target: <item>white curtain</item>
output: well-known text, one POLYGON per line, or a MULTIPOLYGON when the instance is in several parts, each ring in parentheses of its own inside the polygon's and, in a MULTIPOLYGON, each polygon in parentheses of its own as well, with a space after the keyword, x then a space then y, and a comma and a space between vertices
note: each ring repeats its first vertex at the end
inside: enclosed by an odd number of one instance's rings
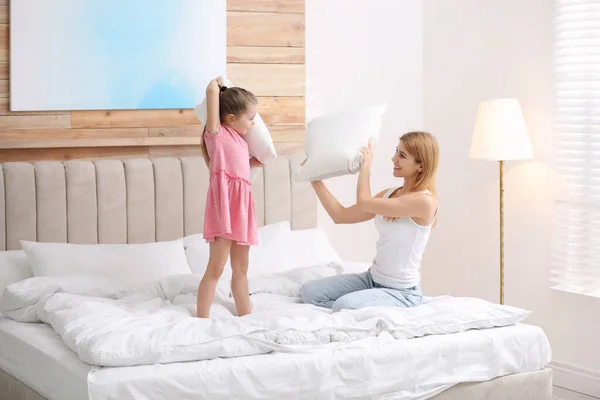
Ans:
POLYGON ((555 74, 555 159, 559 182, 555 203, 555 217, 551 275, 553 287, 572 292, 594 295, 600 295, 600 0, 556 0, 555 22, 554 70, 555 74))

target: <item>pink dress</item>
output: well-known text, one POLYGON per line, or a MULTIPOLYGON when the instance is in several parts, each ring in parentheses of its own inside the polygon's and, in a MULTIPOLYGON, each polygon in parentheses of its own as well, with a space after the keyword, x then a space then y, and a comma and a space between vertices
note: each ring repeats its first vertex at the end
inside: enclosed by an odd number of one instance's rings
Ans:
POLYGON ((212 242, 218 237, 229 239, 241 245, 258 245, 258 232, 255 208, 251 189, 249 155, 248 145, 238 133, 222 124, 217 135, 204 132, 204 138, 210 160, 209 166, 210 178, 206 204, 203 236, 208 242, 212 242))

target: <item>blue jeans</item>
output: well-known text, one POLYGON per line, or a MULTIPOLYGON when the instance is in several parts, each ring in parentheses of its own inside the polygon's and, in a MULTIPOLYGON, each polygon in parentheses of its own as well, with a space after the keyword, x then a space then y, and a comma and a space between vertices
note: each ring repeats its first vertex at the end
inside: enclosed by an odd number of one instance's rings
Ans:
POLYGON ((420 285, 407 289, 397 289, 389 288, 374 282, 370 272, 367 271, 363 273, 339 275, 309 282, 301 287, 300 293, 303 302, 323 307, 330 308, 335 312, 345 309, 356 309, 364 307, 379 306, 414 307, 422 304, 422 295, 420 285))

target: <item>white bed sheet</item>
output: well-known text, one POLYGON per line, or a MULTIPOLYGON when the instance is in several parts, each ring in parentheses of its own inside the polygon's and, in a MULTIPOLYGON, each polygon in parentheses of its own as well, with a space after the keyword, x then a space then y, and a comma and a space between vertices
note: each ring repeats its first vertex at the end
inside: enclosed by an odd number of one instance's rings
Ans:
POLYGON ((93 368, 82 362, 64 344, 53 330, 45 325, 20 323, 4 318, 0 318, 0 367, 49 399, 88 399, 95 400, 113 398, 155 399, 162 398, 192 399, 205 398, 215 399, 345 399, 356 398, 425 399, 446 389, 459 382, 488 380, 501 375, 539 370, 549 362, 551 357, 550 348, 546 337, 540 328, 523 324, 508 327, 407 340, 393 340, 387 335, 351 344, 347 350, 313 354, 275 354, 184 363, 117 368, 93 368), (363 384, 365 377, 372 379, 372 385, 363 384))

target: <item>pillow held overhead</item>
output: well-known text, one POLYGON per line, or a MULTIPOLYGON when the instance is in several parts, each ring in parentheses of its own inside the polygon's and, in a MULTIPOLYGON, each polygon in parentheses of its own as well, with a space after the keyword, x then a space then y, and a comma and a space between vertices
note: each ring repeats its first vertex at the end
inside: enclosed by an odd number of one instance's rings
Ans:
MULTIPOLYGON (((257 112, 254 122, 254 126, 250 128, 243 138, 248 144, 250 154, 264 164, 277 156, 270 133, 266 125, 258 113, 257 112)), ((206 125, 207 117, 207 111, 206 96, 202 102, 195 107, 195 114, 204 127, 206 125)), ((219 79, 219 85, 229 87, 233 87, 233 84, 226 78, 222 76, 219 79)))
POLYGON ((355 174, 360 170, 362 159, 361 148, 368 145, 369 140, 376 142, 379 138, 387 105, 372 105, 324 115, 311 120, 307 125, 305 145, 307 158, 303 166, 299 167, 296 174, 296 181, 311 181, 351 174, 355 174))

